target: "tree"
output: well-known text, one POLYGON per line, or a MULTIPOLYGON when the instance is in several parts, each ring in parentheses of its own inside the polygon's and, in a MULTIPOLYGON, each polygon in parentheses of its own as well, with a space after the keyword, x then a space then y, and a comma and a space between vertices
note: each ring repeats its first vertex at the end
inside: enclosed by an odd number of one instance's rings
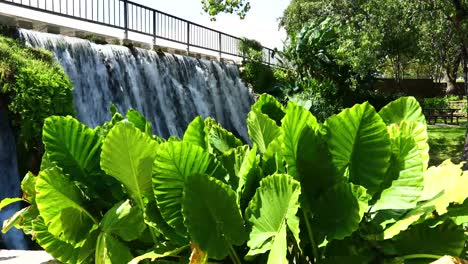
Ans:
POLYGON ((220 13, 235 13, 241 17, 239 18, 244 18, 247 13, 250 9, 250 4, 248 0, 202 0, 203 10, 210 15, 212 20, 215 20, 216 15, 220 13))

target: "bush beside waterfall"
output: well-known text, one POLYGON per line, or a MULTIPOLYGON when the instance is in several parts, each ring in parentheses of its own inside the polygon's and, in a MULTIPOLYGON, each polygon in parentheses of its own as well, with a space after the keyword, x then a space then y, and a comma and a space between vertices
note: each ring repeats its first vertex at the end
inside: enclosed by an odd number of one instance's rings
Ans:
POLYGON ((27 152, 27 155, 17 155, 22 157, 29 156, 34 152, 33 156, 40 158, 42 150, 41 136, 42 126, 45 118, 51 115, 69 115, 74 113, 73 106, 73 97, 72 93, 73 87, 71 82, 58 63, 55 62, 53 55, 49 52, 44 50, 22 46, 18 41, 6 37, 0 36, 0 95, 1 105, 8 108, 8 115, 15 131, 15 135, 20 152, 27 152))

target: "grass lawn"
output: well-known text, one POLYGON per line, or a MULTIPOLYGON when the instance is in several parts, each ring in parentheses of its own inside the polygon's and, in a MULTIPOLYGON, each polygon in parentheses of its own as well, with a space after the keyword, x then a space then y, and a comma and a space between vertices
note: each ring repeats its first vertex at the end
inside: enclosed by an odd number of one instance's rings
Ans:
POLYGON ((466 122, 461 122, 460 126, 431 125, 428 125, 428 129, 430 150, 429 152, 430 156, 430 160, 429 165, 438 165, 442 162, 447 159, 452 159, 452 161, 457 163, 460 162, 460 158, 463 148, 465 140, 466 122))

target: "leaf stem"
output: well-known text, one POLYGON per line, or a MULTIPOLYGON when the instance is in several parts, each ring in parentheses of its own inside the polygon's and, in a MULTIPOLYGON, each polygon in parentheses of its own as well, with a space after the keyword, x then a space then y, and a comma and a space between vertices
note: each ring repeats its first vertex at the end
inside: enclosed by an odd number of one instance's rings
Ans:
POLYGON ((412 255, 408 255, 401 257, 404 259, 439 259, 443 257, 444 256, 439 255, 429 254, 410 254, 412 255))
POLYGON ((230 254, 229 254, 231 259, 234 264, 241 264, 241 262, 236 252, 232 246, 231 244, 230 246, 230 254))
POLYGON ((312 250, 314 257, 314 258, 319 259, 319 255, 317 245, 314 238, 313 233, 310 222, 308 218, 307 214, 303 209, 303 217, 304 217, 308 233, 309 239, 311 242, 312 250))

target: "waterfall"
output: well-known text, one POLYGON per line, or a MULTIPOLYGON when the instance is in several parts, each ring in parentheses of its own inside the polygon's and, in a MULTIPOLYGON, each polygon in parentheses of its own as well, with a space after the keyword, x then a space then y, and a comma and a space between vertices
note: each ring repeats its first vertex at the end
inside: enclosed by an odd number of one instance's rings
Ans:
POLYGON ((27 45, 46 49, 51 51, 67 73, 74 86, 74 105, 77 118, 88 126, 95 127, 110 119, 109 107, 113 102, 119 111, 124 113, 130 108, 138 109, 152 124, 154 134, 166 138, 172 135, 181 137, 189 122, 196 116, 213 117, 227 129, 247 141, 246 116, 254 99, 240 79, 237 66, 183 56, 159 53, 143 49, 112 45, 99 45, 86 40, 76 38, 37 32, 21 29, 20 36, 27 45))
MULTIPOLYGON (((14 135, 5 112, 6 106, 2 105, 2 101, 0 99, 0 201, 5 198, 12 197, 20 197, 20 181, 17 164, 16 151, 16 145, 14 135)), ((16 249, 26 249, 27 247, 22 231, 15 228, 13 228, 5 234, 0 233, 0 237, 7 248, 16 249)), ((0 213, 0 223, 9 218, 12 214, 21 209, 19 202, 5 207, 0 213)))

